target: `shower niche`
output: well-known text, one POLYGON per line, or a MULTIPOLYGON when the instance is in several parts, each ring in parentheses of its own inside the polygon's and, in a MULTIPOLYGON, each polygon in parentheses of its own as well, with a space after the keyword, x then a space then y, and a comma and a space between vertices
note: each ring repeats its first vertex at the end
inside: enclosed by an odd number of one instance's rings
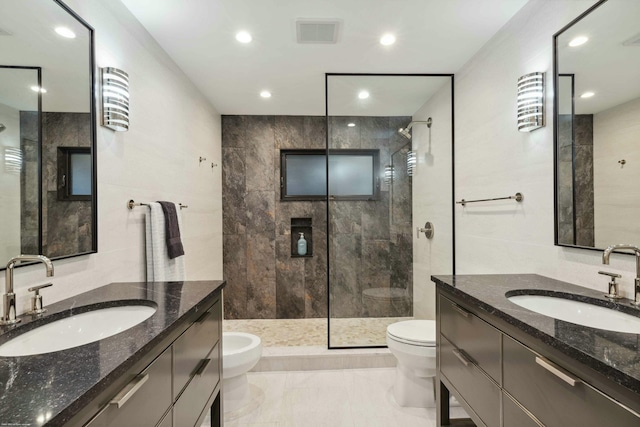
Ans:
POLYGON ((291 218, 291 257, 294 258, 298 257, 302 258, 311 257, 313 256, 313 235, 312 218, 291 218), (306 254, 302 255, 298 254, 298 245, 300 237, 300 233, 303 233, 306 241, 306 254))

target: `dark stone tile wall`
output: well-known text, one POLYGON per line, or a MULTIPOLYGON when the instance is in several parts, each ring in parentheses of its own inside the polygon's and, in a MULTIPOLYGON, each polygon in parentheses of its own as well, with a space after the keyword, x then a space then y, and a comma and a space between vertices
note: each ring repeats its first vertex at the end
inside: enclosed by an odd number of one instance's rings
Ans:
MULTIPOLYGON (((223 226, 224 244, 223 257, 225 287, 225 319, 273 318, 310 318, 327 316, 327 214, 325 201, 280 202, 280 149, 324 149, 326 142, 325 118, 304 116, 222 116, 223 226), (311 218, 313 229, 313 258, 291 258, 291 218, 311 218)), ((410 315, 411 304, 388 303, 388 310, 372 312, 363 305, 362 291, 369 288, 397 286, 412 292, 411 273, 412 258, 410 180, 406 177, 397 181, 397 188, 409 186, 400 196, 409 198, 392 218, 390 187, 383 185, 380 200, 373 202, 338 201, 330 203, 331 255, 332 317, 400 315, 410 315)), ((347 148, 380 148, 380 173, 391 160, 390 155, 406 144, 407 140, 398 140, 396 129, 409 123, 410 118, 336 117, 330 123, 332 147, 347 148), (357 131, 345 126, 350 122, 357 122, 357 131), (352 129, 346 132, 337 129, 352 129)))
MULTIPOLYGON (((58 201, 57 196, 57 147, 91 147, 91 119, 89 113, 76 113, 42 112, 42 142, 41 146, 42 164, 42 253, 50 257, 55 257, 91 251, 92 244, 92 210, 90 201, 58 201)), ((22 145, 26 162, 21 179, 23 220, 21 226, 23 253, 37 253, 37 208, 38 204, 37 179, 37 112, 21 112, 21 131, 22 145)))
POLYGON ((560 115, 558 123, 558 186, 557 190, 558 204, 558 239, 560 243, 585 246, 594 246, 594 188, 593 165, 593 115, 575 115, 572 122, 572 115, 560 115), (574 227, 574 214, 575 216, 575 230, 574 227))

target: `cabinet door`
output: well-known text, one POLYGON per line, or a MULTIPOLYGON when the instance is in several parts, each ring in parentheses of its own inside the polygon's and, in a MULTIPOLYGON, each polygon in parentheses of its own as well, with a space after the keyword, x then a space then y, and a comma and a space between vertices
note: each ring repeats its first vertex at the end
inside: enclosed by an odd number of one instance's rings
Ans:
POLYGON ((117 394, 113 398, 101 412, 86 425, 92 427, 130 427, 155 426, 171 405, 171 352, 168 348, 157 358, 140 374, 135 377, 117 394))
POLYGON ((440 301, 440 331, 448 340, 471 357, 475 363, 499 384, 501 384, 501 333, 496 329, 459 305, 443 297, 440 301))
MULTIPOLYGON (((174 406, 175 426, 188 427, 194 426, 203 411, 203 409, 214 391, 220 379, 219 370, 221 345, 219 343, 207 358, 203 359, 197 371, 174 406)), ((204 409, 209 411, 209 408, 204 409)))
POLYGON ((503 427, 541 427, 541 425, 533 419, 515 402, 505 393, 503 393, 503 427))
POLYGON ((456 390, 488 427, 500 427, 500 396, 501 392, 498 386, 462 352, 449 342, 445 337, 441 335, 440 344, 440 366, 441 372, 454 386, 456 390))
MULTIPOLYGON (((206 312, 181 336, 174 342, 174 370, 173 399, 175 401, 196 370, 211 351, 220 339, 221 319, 221 305, 219 301, 206 312)), ((210 369, 217 370, 217 365, 210 369)))
POLYGON ((619 404, 583 382, 576 376, 535 353, 523 345, 505 336, 503 342, 503 350, 504 388, 541 422, 547 427, 565 427, 569 426, 592 427, 614 426, 619 427, 640 427, 640 418, 619 404))

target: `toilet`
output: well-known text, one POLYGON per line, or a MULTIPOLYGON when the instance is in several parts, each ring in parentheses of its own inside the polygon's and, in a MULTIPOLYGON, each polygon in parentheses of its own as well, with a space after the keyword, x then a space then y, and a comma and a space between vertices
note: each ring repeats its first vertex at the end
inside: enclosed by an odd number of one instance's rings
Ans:
POLYGON ((426 408, 435 406, 436 345, 436 323, 432 320, 411 320, 394 323, 387 327, 386 341, 389 349, 397 360, 396 378, 393 388, 393 395, 398 405, 405 407, 419 407, 426 408))
POLYGON ((223 332, 223 363, 224 411, 229 412, 240 408, 248 403, 250 399, 247 376, 247 372, 255 366, 261 357, 262 351, 262 346, 260 337, 252 334, 237 332, 223 332))

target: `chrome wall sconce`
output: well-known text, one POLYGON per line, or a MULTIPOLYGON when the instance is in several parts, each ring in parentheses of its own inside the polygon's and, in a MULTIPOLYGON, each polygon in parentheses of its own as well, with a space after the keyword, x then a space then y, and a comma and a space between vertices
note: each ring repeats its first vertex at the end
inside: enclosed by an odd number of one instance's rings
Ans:
POLYGON ((535 72, 523 76, 518 79, 517 86, 517 121, 518 131, 523 132, 530 132, 544 126, 544 77, 545 73, 539 72, 535 72))
POLYGON ((22 170, 24 158, 23 152, 20 148, 16 147, 4 147, 5 172, 12 174, 20 174, 22 170))
POLYGON ((414 175, 414 171, 417 163, 417 155, 415 151, 408 151, 406 155, 407 168, 407 172, 408 176, 412 176, 414 175))
POLYGON ((101 125, 116 131, 127 131, 129 128, 129 78, 127 73, 119 69, 111 67, 101 68, 102 98, 102 118, 101 125))
POLYGON ((384 176, 384 180, 385 184, 390 185, 393 183, 394 176, 395 172, 394 166, 392 165, 386 165, 385 167, 384 176))

